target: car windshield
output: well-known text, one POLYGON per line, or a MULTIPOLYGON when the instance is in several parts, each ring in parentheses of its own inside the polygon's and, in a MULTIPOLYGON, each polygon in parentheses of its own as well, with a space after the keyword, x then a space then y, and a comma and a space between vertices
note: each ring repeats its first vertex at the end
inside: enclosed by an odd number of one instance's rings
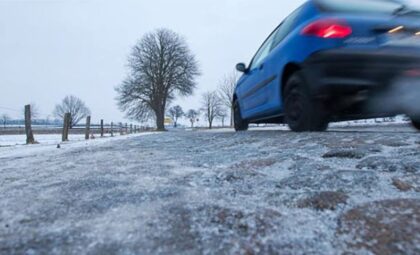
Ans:
POLYGON ((420 6, 415 4, 411 2, 400 2, 389 0, 349 0, 345 1, 341 0, 318 0, 318 4, 319 4, 322 10, 329 12, 346 12, 366 14, 367 13, 390 14, 414 14, 420 13, 420 6))

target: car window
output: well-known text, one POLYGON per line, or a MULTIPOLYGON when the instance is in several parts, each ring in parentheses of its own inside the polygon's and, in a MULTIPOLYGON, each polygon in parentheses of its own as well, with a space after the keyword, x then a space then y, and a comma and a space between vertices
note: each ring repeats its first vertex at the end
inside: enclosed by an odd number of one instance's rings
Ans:
POLYGON ((271 50, 271 46, 273 42, 275 36, 278 30, 281 26, 281 24, 269 37, 263 44, 258 51, 254 57, 250 66, 250 70, 252 70, 258 67, 262 62, 269 54, 271 50))
POLYGON ((274 48, 292 31, 297 18, 299 16, 301 8, 299 8, 286 18, 272 33, 259 50, 255 55, 250 66, 250 70, 256 69, 269 54, 273 48, 274 48))
MULTIPOLYGON (((390 0, 345 0, 347 1, 339 0, 318 0, 318 3, 322 10, 329 12, 345 12, 366 14, 373 13, 392 14, 402 6, 402 4, 396 1, 390 0)), ((412 10, 420 11, 419 5, 415 5, 412 3, 410 3, 406 6, 412 10)))
POLYGON ((297 19, 300 13, 301 8, 299 8, 290 15, 284 20, 282 24, 278 29, 274 38, 271 48, 272 49, 276 47, 293 29, 297 19))

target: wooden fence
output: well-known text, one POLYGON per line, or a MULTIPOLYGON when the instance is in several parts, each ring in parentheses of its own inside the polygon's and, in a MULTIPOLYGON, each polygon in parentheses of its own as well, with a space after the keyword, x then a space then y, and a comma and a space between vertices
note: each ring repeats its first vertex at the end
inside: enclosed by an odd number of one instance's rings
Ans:
POLYGON ((17 134, 26 134, 26 144, 36 144, 36 135, 47 134, 61 134, 61 142, 69 141, 69 135, 75 135, 73 134, 83 135, 86 140, 98 137, 104 138, 105 136, 112 137, 116 135, 116 134, 123 135, 133 134, 150 130, 150 128, 140 126, 127 123, 117 123, 111 122, 107 125, 103 119, 100 120, 99 124, 93 124, 91 120, 91 116, 87 116, 85 124, 81 125, 71 126, 71 114, 67 113, 64 115, 62 127, 53 126, 55 127, 47 127, 37 128, 32 126, 31 113, 31 105, 25 105, 25 123, 24 128, 15 128, 7 130, 3 129, 1 133, 6 135, 17 134))

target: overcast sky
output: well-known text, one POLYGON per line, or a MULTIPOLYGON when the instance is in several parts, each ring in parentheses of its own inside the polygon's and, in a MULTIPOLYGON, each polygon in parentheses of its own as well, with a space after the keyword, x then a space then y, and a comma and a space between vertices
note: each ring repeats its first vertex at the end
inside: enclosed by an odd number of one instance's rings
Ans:
POLYGON ((40 109, 42 118, 50 115, 55 105, 66 95, 73 94, 83 99, 91 109, 94 121, 103 118, 108 121, 122 121, 124 116, 116 106, 114 88, 122 81, 126 74, 126 61, 131 48, 145 33, 158 28, 169 28, 182 35, 186 38, 193 52, 197 55, 203 75, 198 79, 198 88, 193 96, 176 101, 185 109, 198 108, 202 91, 217 89, 218 82, 224 74, 233 71, 236 62, 248 62, 264 39, 289 13, 302 4, 302 0, 287 1, 271 0, 257 1, 251 0, 84 0, 0 0, 0 114, 4 112, 14 117, 19 117, 21 112, 11 111, 21 109, 25 103, 35 102, 40 109))

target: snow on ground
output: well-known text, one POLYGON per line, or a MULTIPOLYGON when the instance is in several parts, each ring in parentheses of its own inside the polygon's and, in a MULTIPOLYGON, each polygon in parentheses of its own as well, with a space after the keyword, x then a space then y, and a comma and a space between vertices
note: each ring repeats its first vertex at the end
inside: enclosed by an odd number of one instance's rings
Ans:
MULTIPOLYGON (((66 150, 73 149, 80 149, 80 148, 98 145, 109 142, 114 142, 132 138, 140 136, 157 134, 154 132, 146 132, 121 136, 117 135, 113 136, 115 137, 105 136, 102 138, 98 138, 86 140, 84 135, 69 135, 69 141, 65 142, 61 142, 61 135, 37 135, 36 140, 38 144, 31 145, 27 145, 19 143, 10 143, 14 145, 0 145, 0 159, 4 157, 8 157, 17 156, 15 157, 33 155, 31 156, 41 155, 45 153, 57 152, 57 145, 60 145, 60 149, 66 150)), ((15 135, 17 136, 12 135, 12 138, 7 138, 4 140, 13 141, 19 141, 22 137, 26 140, 25 136, 15 135)), ((0 138, 4 137, 8 136, 0 136, 0 138)))
POLYGON ((327 133, 292 133, 288 131, 257 128, 247 132, 235 133, 230 130, 204 131, 178 131, 142 136, 131 136, 65 144, 59 150, 49 145, 0 148, 0 254, 273 254, 420 254, 420 134, 406 125, 390 126, 346 127, 334 127, 327 133))
MULTIPOLYGON (((26 142, 26 135, 0 135, 0 146, 4 147, 7 146, 24 145, 26 142)), ((55 144, 55 145, 61 142, 62 136, 59 134, 52 134, 48 135, 36 135, 35 137, 37 142, 41 144, 55 144)), ((83 135, 69 135, 69 140, 74 141, 80 141, 85 140, 85 136, 83 135)))
MULTIPOLYGON (((26 135, 0 135, 0 147, 4 147, 20 145, 25 145, 26 141, 26 135)), ((40 144, 44 144, 51 145, 53 144, 56 145, 61 142, 62 138, 62 134, 35 134, 34 136, 36 141, 40 144)), ((69 134, 69 141, 73 142, 76 141, 84 141, 85 139, 85 135, 83 134, 69 134)), ((103 138, 109 138, 112 136, 109 134, 105 134, 103 138)), ((96 134, 95 133, 94 138, 100 138, 100 134, 96 134)), ((119 136, 119 134, 115 132, 114 136, 119 136)))

